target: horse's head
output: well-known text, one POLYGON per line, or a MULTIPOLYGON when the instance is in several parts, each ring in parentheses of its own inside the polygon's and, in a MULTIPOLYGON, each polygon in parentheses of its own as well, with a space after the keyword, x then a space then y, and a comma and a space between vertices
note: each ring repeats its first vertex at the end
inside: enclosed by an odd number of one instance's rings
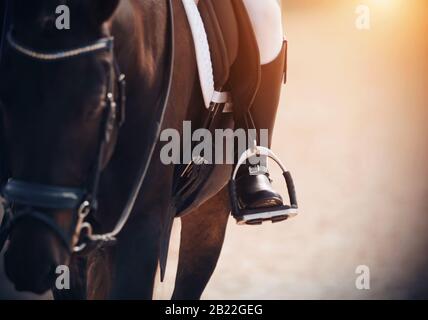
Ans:
POLYGON ((76 236, 79 229, 78 208, 83 204, 82 211, 88 211, 85 202, 88 191, 92 191, 96 168, 105 166, 112 152, 118 125, 110 120, 115 119, 114 101, 118 94, 117 73, 114 67, 114 57, 111 50, 112 40, 109 36, 108 22, 117 8, 119 0, 75 0, 71 1, 49 0, 32 1, 16 0, 12 14, 13 26, 9 32, 0 69, 0 127, 4 142, 5 158, 11 179, 4 190, 5 197, 11 206, 12 215, 15 219, 11 229, 10 242, 5 258, 6 272, 19 291, 23 290, 41 293, 51 288, 54 281, 56 266, 68 263, 71 250, 78 240, 76 236), (58 30, 56 26, 56 8, 63 3, 69 6, 71 15, 71 30, 58 30), (104 137, 107 129, 109 137, 104 137))

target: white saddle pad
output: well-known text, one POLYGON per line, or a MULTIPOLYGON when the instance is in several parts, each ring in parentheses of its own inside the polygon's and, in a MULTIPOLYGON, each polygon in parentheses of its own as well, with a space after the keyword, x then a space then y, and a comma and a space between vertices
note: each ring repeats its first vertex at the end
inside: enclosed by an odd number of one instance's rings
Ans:
POLYGON ((182 0, 192 34, 194 42, 197 64, 201 88, 205 106, 209 110, 211 103, 225 103, 226 105, 224 112, 231 112, 230 94, 226 92, 222 93, 215 91, 214 84, 213 68, 211 56, 207 34, 204 25, 203 21, 197 6, 198 0, 182 0))

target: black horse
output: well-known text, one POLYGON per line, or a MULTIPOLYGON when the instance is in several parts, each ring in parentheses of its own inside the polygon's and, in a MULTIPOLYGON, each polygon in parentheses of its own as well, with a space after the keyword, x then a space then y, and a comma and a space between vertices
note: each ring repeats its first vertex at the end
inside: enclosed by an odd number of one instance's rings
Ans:
MULTIPOLYGON (((52 289, 56 298, 69 299, 139 298, 151 300, 158 264, 165 265, 169 234, 173 218, 179 213, 182 217, 181 247, 174 299, 196 299, 200 297, 215 268, 222 247, 230 209, 226 187, 232 169, 231 165, 216 166, 209 181, 185 209, 178 213, 173 191, 176 175, 176 167, 163 165, 159 158, 161 142, 151 150, 153 139, 160 130, 157 126, 161 114, 162 128, 172 128, 181 131, 184 119, 202 125, 204 106, 200 90, 191 34, 181 2, 173 0, 79 0, 67 1, 72 13, 72 29, 61 31, 55 28, 55 7, 64 1, 52 0, 27 1, 15 0, 12 15, 13 29, 9 30, 0 71, 0 116, 3 141, 2 150, 11 178, 26 183, 9 186, 9 192, 35 191, 29 205, 16 206, 12 209, 23 214, 12 230, 5 258, 5 270, 17 289, 39 293, 52 289), (48 199, 52 199, 52 194, 61 190, 45 186, 67 186, 62 191, 76 197, 85 185, 96 194, 79 213, 90 212, 89 221, 97 233, 108 232, 114 228, 128 202, 146 160, 151 159, 143 173, 144 182, 136 197, 131 214, 115 245, 98 247, 85 255, 72 254, 62 240, 67 239, 74 245, 79 241, 74 231, 83 229, 72 209, 47 208, 40 198, 42 191, 48 192, 48 199), (72 290, 59 291, 54 288, 55 268, 59 265, 70 265, 72 290), (121 92, 121 73, 127 76, 126 92, 121 92), (29 48, 37 52, 54 52, 53 56, 33 55, 29 48), (120 110, 120 100, 125 93, 127 98, 124 110, 120 110), (165 101, 169 101, 163 115, 161 111, 165 101), (63 230, 73 231, 64 237, 63 230), (72 51, 73 47, 84 50, 72 51)), ((222 121, 232 125, 230 116, 225 115, 222 121)), ((57 200, 64 200, 63 193, 57 200)))

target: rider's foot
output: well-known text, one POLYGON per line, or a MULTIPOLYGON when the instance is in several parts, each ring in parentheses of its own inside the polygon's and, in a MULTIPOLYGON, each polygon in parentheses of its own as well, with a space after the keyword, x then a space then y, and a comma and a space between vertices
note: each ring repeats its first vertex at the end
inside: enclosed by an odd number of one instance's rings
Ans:
POLYGON ((250 209, 268 208, 283 205, 283 201, 281 195, 274 190, 268 173, 260 172, 256 174, 251 174, 247 173, 242 173, 237 179, 237 186, 239 198, 238 197, 241 208, 250 209))
POLYGON ((280 194, 274 190, 269 174, 265 171, 259 169, 259 167, 242 166, 236 181, 238 198, 240 210, 240 214, 234 216, 238 223, 239 224, 245 224, 254 225, 261 224, 266 221, 278 222, 286 220, 290 215, 287 211, 288 207, 284 206, 283 200, 280 194))
MULTIPOLYGON (((260 224, 266 221, 278 222, 297 215, 298 210, 294 187, 291 175, 282 168, 284 177, 286 181, 290 201, 290 205, 285 205, 281 196, 273 188, 267 170, 263 170, 267 166, 252 167, 249 165, 241 165, 238 170, 237 175, 234 171, 234 178, 230 184, 231 200, 233 215, 240 224, 260 224)), ((258 89, 249 113, 251 116, 255 129, 268 129, 269 136, 268 145, 270 147, 272 143, 272 135, 279 102, 286 63, 287 42, 284 42, 281 52, 275 60, 267 64, 261 66, 260 78, 260 85, 258 89)), ((242 121, 242 123, 237 123, 237 127, 248 128, 248 121, 242 121)), ((258 163, 267 164, 266 160, 258 163)), ((257 163, 251 160, 250 163, 257 163)), ((237 163, 241 164, 239 160, 237 163)))

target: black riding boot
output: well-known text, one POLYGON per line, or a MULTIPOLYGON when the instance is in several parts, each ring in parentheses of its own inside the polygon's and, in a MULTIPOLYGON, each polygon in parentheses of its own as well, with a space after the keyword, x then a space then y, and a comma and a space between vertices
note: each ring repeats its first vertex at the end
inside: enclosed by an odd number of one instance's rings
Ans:
MULTIPOLYGON (((261 165, 254 166, 249 164, 241 166, 238 172, 236 183, 237 198, 240 210, 240 214, 234 214, 239 224, 259 224, 265 221, 271 221, 276 222, 286 220, 289 216, 280 210, 274 210, 283 207, 283 200, 280 194, 273 189, 267 168, 262 158, 261 165)), ((262 66, 261 73, 261 83, 254 102, 250 112, 258 133, 263 129, 267 129, 269 133, 269 146, 263 146, 271 148, 273 130, 281 93, 286 66, 286 43, 285 41, 280 55, 273 62, 262 66)))

